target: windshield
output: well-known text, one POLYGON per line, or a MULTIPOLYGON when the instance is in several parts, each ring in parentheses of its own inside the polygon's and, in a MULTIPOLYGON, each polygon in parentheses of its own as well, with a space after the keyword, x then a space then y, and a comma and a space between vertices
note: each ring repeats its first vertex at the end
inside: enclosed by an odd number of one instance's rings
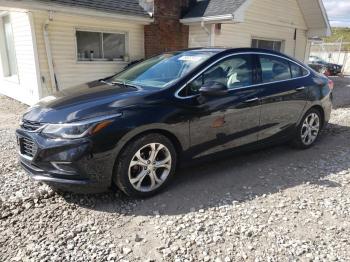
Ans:
POLYGON ((112 82, 115 82, 133 85, 163 88, 184 76, 211 57, 217 53, 214 52, 193 50, 189 51, 171 53, 167 53, 151 58, 132 67, 118 74, 111 79, 112 82))

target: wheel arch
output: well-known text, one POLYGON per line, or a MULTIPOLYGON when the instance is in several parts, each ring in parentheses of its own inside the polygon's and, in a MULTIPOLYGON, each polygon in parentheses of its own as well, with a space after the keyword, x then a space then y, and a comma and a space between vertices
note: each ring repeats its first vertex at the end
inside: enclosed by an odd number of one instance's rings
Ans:
POLYGON ((308 111, 312 109, 315 109, 319 111, 321 115, 322 127, 324 126, 325 122, 325 112, 322 106, 318 105, 313 105, 312 107, 308 109, 308 111))
POLYGON ((178 155, 182 153, 183 151, 183 147, 178 137, 170 131, 165 129, 159 129, 151 129, 145 130, 131 137, 124 145, 120 152, 121 152, 124 147, 133 140, 146 135, 151 134, 158 134, 162 135, 166 137, 171 141, 175 148, 176 152, 178 155))
MULTIPOLYGON (((149 134, 160 134, 168 138, 174 146, 174 147, 176 151, 178 160, 182 159, 181 158, 181 154, 184 150, 184 146, 186 146, 185 142, 181 143, 180 138, 175 135, 174 133, 167 129, 157 127, 159 128, 143 128, 139 130, 134 130, 124 136, 120 141, 117 146, 115 150, 113 170, 111 180, 112 185, 113 185, 113 181, 115 181, 114 174, 117 167, 118 160, 122 153, 129 143, 138 138, 149 134)), ((178 163, 180 162, 179 160, 178 163)))
POLYGON ((134 129, 129 132, 120 139, 114 151, 115 158, 116 160, 125 147, 132 141, 137 138, 148 134, 157 133, 162 135, 168 138, 172 142, 179 157, 180 157, 181 153, 188 149, 190 143, 189 138, 189 133, 184 130, 178 130, 177 128, 178 132, 173 132, 174 128, 170 126, 166 125, 150 125, 134 129))
POLYGON ((313 105, 306 107, 300 117, 297 123, 297 125, 301 125, 300 124, 303 118, 306 114, 306 113, 312 109, 315 109, 319 111, 321 115, 322 127, 326 124, 325 123, 326 117, 324 108, 321 105, 317 104, 313 104, 313 105))

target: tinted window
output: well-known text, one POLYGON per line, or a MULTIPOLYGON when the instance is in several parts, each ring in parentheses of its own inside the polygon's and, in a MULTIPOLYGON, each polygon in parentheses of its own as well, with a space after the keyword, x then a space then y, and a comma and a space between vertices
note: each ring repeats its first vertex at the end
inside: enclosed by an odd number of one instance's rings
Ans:
POLYGON ((262 82, 265 83, 280 81, 291 79, 291 73, 289 63, 287 60, 282 59, 278 57, 265 55, 260 55, 259 57, 261 66, 262 76, 262 82))
POLYGON ((290 65, 293 79, 294 78, 303 76, 302 75, 302 68, 294 63, 291 62, 290 65))
POLYGON ((181 94, 186 96, 191 95, 198 94, 199 89, 205 84, 213 81, 222 83, 222 84, 226 85, 229 89, 233 89, 242 87, 252 85, 252 74, 251 55, 242 55, 240 56, 234 56, 223 61, 212 67, 205 72, 187 86, 185 94, 181 94))
POLYGON ((302 70, 302 76, 305 76, 309 74, 309 71, 303 68, 301 68, 302 70))

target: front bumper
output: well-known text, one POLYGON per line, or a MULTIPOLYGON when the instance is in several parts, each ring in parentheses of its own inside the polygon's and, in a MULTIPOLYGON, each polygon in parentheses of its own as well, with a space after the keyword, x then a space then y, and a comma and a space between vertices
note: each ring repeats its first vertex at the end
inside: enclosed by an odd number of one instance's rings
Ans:
POLYGON ((70 140, 64 139, 54 139, 46 137, 39 133, 28 132, 24 130, 18 129, 16 133, 19 146, 19 157, 20 163, 24 170, 35 180, 46 183, 55 188, 68 191, 87 193, 93 193, 105 191, 111 186, 114 161, 115 158, 112 152, 104 152, 98 151, 94 148, 99 148, 93 138, 86 138, 70 140), (30 139, 36 147, 35 153, 29 156, 25 150, 22 150, 23 139, 30 139))

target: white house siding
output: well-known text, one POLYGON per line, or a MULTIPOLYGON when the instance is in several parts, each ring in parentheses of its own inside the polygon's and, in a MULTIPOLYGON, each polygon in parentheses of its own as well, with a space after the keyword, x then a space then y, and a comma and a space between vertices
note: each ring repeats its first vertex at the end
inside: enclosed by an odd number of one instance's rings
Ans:
MULTIPOLYGON (((307 42, 307 35, 306 37, 307 28, 302 13, 298 4, 297 0, 252 0, 251 5, 246 9, 244 22, 240 23, 226 23, 222 24, 220 33, 216 33, 212 42, 215 46, 236 47, 251 47, 252 38, 270 39, 277 40, 284 40, 284 45, 282 51, 289 55, 293 56, 302 61, 305 59, 305 55, 307 42), (295 42, 294 37, 295 29, 297 29, 297 41, 295 42)), ((190 25, 190 33, 198 34, 190 36, 190 44, 192 39, 203 39, 206 33, 201 29, 199 25, 190 25)), ((207 40, 205 46, 209 45, 207 40)))
MULTIPOLYGON (((207 32, 199 25, 191 25, 189 28, 189 47, 191 48, 198 47, 202 47, 209 46, 210 44, 209 36, 207 32)), ((207 28, 209 31, 210 32, 209 26, 207 26, 207 28)))
MULTIPOLYGON (((107 18, 59 13, 54 13, 52 16, 53 20, 49 23, 49 35, 57 81, 60 89, 63 89, 111 75, 121 70, 126 66, 126 62, 77 62, 75 29, 82 29, 100 32, 100 31, 117 32, 126 32, 128 35, 128 53, 131 61, 140 59, 144 57, 144 26, 135 22, 124 21, 111 18, 107 18)), ((42 85, 42 96, 49 95, 52 91, 48 64, 43 33, 43 25, 48 20, 49 16, 48 12, 42 11, 33 11, 40 66, 41 71, 40 74, 45 81, 42 85)))
POLYGON ((38 90, 38 79, 36 71, 35 54, 33 44, 32 33, 30 19, 30 15, 25 12, 9 12, 12 25, 17 63, 17 69, 18 73, 17 77, 4 77, 2 73, 4 71, 0 67, 0 93, 6 95, 22 102, 30 105, 37 101, 39 97, 38 90))

